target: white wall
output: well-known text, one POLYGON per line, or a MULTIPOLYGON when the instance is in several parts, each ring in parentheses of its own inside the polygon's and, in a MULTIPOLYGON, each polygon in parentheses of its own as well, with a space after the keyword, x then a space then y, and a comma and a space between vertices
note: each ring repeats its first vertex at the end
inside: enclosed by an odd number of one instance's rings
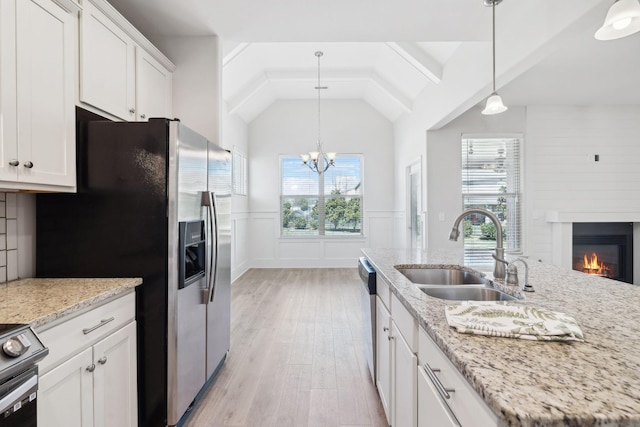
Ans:
POLYGON ((228 149, 221 141, 220 135, 221 129, 220 121, 221 77, 221 51, 219 39, 215 36, 185 37, 174 36, 172 37, 159 37, 153 40, 157 46, 176 66, 173 76, 172 105, 173 109, 173 116, 179 118, 181 122, 204 136, 208 139, 228 149))
MULTIPOLYGON (((250 267, 249 238, 248 228, 249 224, 249 199, 248 195, 234 195, 232 197, 232 206, 231 225, 232 229, 231 262, 231 279, 233 281, 245 272, 250 267)), ((229 115, 225 105, 223 105, 222 112, 222 141, 224 146, 232 150, 236 149, 248 158, 250 156, 248 142, 248 128, 245 122, 234 115, 229 115)))
POLYGON ((297 155, 314 149, 317 136, 317 102, 310 100, 276 102, 249 124, 249 239, 251 267, 317 267, 354 266, 361 247, 389 247, 393 245, 393 161, 394 157, 393 136, 393 124, 364 102, 356 100, 322 100, 322 137, 324 150, 348 154, 363 154, 363 188, 364 238, 280 238, 280 220, 279 207, 280 199, 279 156, 283 154, 297 155))
MULTIPOLYGON (((427 132, 427 213, 427 236, 429 248, 450 248, 463 245, 462 238, 457 242, 450 242, 448 238, 454 220, 462 211, 461 176, 461 135, 466 134, 497 136, 507 134, 523 134, 525 127, 525 108, 511 107, 507 112, 494 116, 483 116, 478 108, 472 109, 439 130, 427 132)), ((525 137, 524 157, 528 155, 526 136, 525 137)), ((525 206, 524 213, 525 217, 527 211, 525 206)))

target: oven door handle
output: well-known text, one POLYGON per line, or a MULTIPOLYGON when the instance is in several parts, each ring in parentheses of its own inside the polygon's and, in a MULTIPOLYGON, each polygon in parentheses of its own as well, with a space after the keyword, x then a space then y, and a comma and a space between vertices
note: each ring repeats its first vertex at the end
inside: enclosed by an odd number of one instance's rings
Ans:
POLYGON ((33 388, 37 387, 38 381, 37 375, 35 374, 30 376, 27 380, 10 392, 0 400, 0 413, 3 413, 10 408, 27 393, 33 388))

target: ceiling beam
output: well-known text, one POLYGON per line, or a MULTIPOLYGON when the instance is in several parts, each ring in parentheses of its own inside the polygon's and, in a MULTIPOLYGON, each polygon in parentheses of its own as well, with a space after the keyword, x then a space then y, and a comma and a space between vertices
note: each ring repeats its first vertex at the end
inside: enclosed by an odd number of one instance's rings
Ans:
POLYGON ((442 65, 413 42, 389 42, 385 44, 407 62, 431 81, 437 85, 442 79, 442 65))
POLYGON ((227 101, 227 103, 229 114, 234 114, 253 97, 266 87, 270 82, 265 73, 262 73, 255 79, 241 89, 237 94, 227 101))
MULTIPOLYGON (((309 71, 297 70, 266 70, 255 79, 244 87, 236 94, 227 100, 228 109, 230 114, 235 114, 255 96, 272 84, 286 82, 297 82, 308 81, 310 85, 310 94, 316 94, 315 90, 311 90, 316 85, 316 79, 309 71)), ((410 98, 403 94, 389 81, 378 74, 367 69, 346 69, 342 70, 328 70, 323 73, 322 83, 330 86, 332 82, 366 82, 381 91, 405 112, 412 112, 413 102, 410 98)), ((300 98, 312 98, 304 96, 300 98)))
POLYGON ((228 54, 223 57, 222 63, 223 67, 227 65, 246 50, 251 44, 252 43, 242 42, 236 45, 228 54))

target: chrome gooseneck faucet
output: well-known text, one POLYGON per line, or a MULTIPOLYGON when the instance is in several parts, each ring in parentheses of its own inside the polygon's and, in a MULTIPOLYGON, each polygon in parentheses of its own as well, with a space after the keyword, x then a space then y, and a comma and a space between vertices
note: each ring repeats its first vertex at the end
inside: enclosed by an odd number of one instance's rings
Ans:
MULTIPOLYGON (((471 208, 462 212, 455 220, 449 239, 453 241, 457 241, 460 233, 459 230, 459 226, 462 219, 469 215, 474 213, 483 215, 489 218, 494 223, 496 230, 496 247, 494 257, 501 260, 504 259, 504 252, 502 234, 502 226, 498 218, 491 212, 485 209, 479 208, 471 208)), ((505 270, 505 266, 503 263, 496 260, 494 264, 494 270, 493 274, 495 279, 504 279, 506 274, 505 270)))

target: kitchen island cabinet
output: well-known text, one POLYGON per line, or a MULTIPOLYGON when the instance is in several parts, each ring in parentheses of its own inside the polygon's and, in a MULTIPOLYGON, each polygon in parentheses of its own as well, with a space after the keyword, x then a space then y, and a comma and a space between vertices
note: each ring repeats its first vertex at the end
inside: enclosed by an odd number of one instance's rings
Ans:
POLYGON ((390 293, 390 288, 383 279, 379 277, 377 287, 376 310, 376 325, 377 335, 376 339, 377 381, 377 386, 387 419, 390 425, 398 427, 415 427, 417 422, 417 344, 415 334, 416 323, 411 316, 400 304, 396 297, 390 293))
POLYGON ((394 267, 401 265, 443 267, 463 265, 463 251, 423 251, 404 249, 362 249, 365 255, 395 297, 414 318, 419 328, 418 402, 418 425, 424 425, 424 417, 430 416, 424 405, 439 408, 444 424, 472 426, 482 417, 482 425, 513 426, 636 426, 640 426, 640 354, 637 350, 640 342, 640 287, 540 263, 529 262, 529 281, 535 290, 518 303, 565 313, 575 318, 586 336, 585 342, 546 342, 461 334, 448 326, 445 316, 445 306, 454 302, 427 296, 394 267), (452 397, 448 403, 449 413, 431 380, 426 374, 425 361, 441 371, 436 374, 446 388, 469 394, 460 398, 452 397), (426 403, 420 398, 430 394, 431 400, 426 403))
POLYGON ((70 0, 1 0, 0 6, 0 114, 2 121, 0 128, 0 188, 16 190, 38 190, 72 192, 76 190, 75 157, 75 104, 78 6, 70 0))

